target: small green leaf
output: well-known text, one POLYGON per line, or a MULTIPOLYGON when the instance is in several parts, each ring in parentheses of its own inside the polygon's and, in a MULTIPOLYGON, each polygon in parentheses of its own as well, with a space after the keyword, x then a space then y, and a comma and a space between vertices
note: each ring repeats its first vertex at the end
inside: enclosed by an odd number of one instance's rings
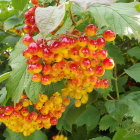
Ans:
POLYGON ((140 47, 137 46, 137 47, 132 48, 127 51, 128 55, 132 57, 134 57, 139 60, 140 60, 140 47))
POLYGON ((119 77, 118 80, 118 84, 119 92, 125 92, 125 88, 124 88, 128 80, 128 77, 119 77))
POLYGON ((45 35, 49 34, 51 32, 57 28, 59 26, 63 19, 65 15, 65 6, 64 4, 57 7, 58 6, 50 6, 46 8, 44 8, 38 7, 35 12, 35 17, 37 26, 42 34, 45 35))
POLYGON ((115 62, 116 63, 121 65, 125 64, 124 58, 122 54, 122 53, 119 48, 110 44, 106 46, 106 48, 108 51, 109 56, 113 58, 115 62))
POLYGON ((12 5, 15 9, 19 10, 23 10, 26 5, 29 1, 30 0, 12 0, 12 5))
POLYGON ((3 75, 0 75, 0 83, 9 78, 10 76, 10 72, 6 72, 8 73, 4 73, 3 75))
POLYGON ((108 137, 104 136, 102 137, 98 137, 90 139, 91 140, 112 140, 108 137))
POLYGON ((127 69, 125 69, 125 72, 132 78, 137 82, 140 82, 140 63, 137 63, 127 69))
POLYGON ((112 132, 116 131, 119 127, 119 122, 114 119, 109 115, 106 115, 102 117, 99 123, 99 129, 104 131, 105 130, 109 129, 110 131, 111 132, 112 132))

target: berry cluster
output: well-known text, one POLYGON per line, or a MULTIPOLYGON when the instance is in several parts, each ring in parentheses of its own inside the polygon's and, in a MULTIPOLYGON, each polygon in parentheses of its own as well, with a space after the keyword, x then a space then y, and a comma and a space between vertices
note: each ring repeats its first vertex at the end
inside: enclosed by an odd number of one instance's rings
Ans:
POLYGON ((64 98, 64 100, 60 95, 60 93, 56 92, 49 99, 47 95, 43 94, 40 94, 38 103, 37 104, 33 104, 27 97, 24 93, 21 97, 21 98, 20 102, 15 105, 11 106, 5 106, 7 107, 1 106, 0 107, 0 122, 2 122, 10 129, 16 132, 20 132, 27 136, 34 132, 36 130, 38 130, 44 127, 44 128, 48 129, 52 126, 57 124, 58 120, 61 116, 62 114, 65 110, 65 106, 69 104, 69 102, 70 102, 68 98, 64 98), (31 107, 32 109, 34 111, 31 111, 31 107))
POLYGON ((38 33, 39 31, 36 25, 35 20, 35 12, 36 8, 40 5, 36 5, 30 9, 24 14, 25 22, 25 26, 23 28, 24 32, 29 34, 32 35, 35 33, 38 33))
POLYGON ((65 136, 61 134, 62 135, 53 136, 53 140, 67 140, 69 139, 65 136))
POLYGON ((25 36, 23 40, 23 44, 27 45, 27 49, 23 53, 23 57, 27 58, 28 70, 29 73, 33 74, 32 81, 36 82, 40 82, 44 85, 48 85, 54 83, 63 79, 68 79, 67 88, 62 89, 62 96, 69 96, 76 99, 75 104, 76 107, 80 107, 82 103, 83 104, 87 103, 88 99, 88 92, 90 92, 95 88, 108 88, 109 84, 108 79, 99 79, 104 75, 105 71, 114 68, 114 61, 110 58, 108 58, 108 54, 106 48, 105 50, 106 41, 110 42, 114 40, 116 36, 114 32, 110 30, 106 31, 98 36, 103 36, 95 39, 94 39, 97 35, 95 35, 97 31, 97 27, 93 24, 89 24, 85 29, 85 34, 87 35, 82 36, 72 35, 74 34, 64 36, 60 36, 54 41, 48 44, 47 40, 40 38, 36 41, 29 35, 25 36))

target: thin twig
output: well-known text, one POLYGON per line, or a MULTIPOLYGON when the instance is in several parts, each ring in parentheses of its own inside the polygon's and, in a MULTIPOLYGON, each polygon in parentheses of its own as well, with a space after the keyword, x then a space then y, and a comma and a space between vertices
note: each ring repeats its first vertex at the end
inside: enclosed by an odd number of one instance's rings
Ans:
POLYGON ((110 95, 107 95, 110 99, 115 100, 117 100, 115 98, 110 95))
POLYGON ((72 11, 72 3, 70 1, 69 7, 70 17, 72 21, 73 25, 77 25, 76 24, 72 11))

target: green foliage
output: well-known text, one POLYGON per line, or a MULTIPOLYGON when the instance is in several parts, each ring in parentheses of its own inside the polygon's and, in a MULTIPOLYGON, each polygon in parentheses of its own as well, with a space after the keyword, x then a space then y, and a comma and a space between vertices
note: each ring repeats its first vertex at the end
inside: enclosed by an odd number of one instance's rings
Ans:
POLYGON ((91 140, 109 140, 111 139, 105 136, 101 137, 98 137, 90 139, 91 140))
POLYGON ((139 60, 140 60, 140 54, 139 56, 140 48, 139 46, 138 46, 136 47, 134 47, 128 50, 127 53, 129 56, 134 57, 139 60))
POLYGON ((134 37, 136 39, 140 40, 139 33, 140 35, 139 20, 140 20, 139 13, 135 10, 134 6, 138 3, 115 3, 110 6, 104 6, 100 5, 96 6, 93 6, 87 10, 92 13, 90 15, 94 17, 97 24, 100 27, 106 26, 113 30, 119 35, 121 36, 121 37, 125 35, 129 37, 130 38, 134 37))
POLYGON ((140 82, 140 72, 139 74, 140 70, 140 63, 137 63, 135 64, 129 68, 124 70, 126 71, 125 72, 132 78, 137 82, 140 82))
POLYGON ((5 80, 10 77, 10 72, 6 72, 8 73, 4 73, 3 75, 0 75, 0 83, 4 81, 5 80))
POLYGON ((37 131, 32 134, 31 135, 26 137, 19 133, 16 133, 8 129, 6 129, 4 133, 4 138, 5 136, 6 140, 37 140, 41 138, 41 140, 48 140, 47 136, 42 132, 41 131, 37 131))
POLYGON ((90 130, 94 129, 97 126, 100 116, 99 112, 94 106, 90 105, 85 106, 85 105, 77 109, 72 105, 67 108, 66 113, 65 111, 57 126, 58 129, 62 129, 63 128, 68 131, 71 132, 72 130, 72 125, 76 124, 77 126, 81 126, 85 124, 87 125, 87 129, 90 130), (90 116, 89 114, 90 112, 90 116))
POLYGON ((12 0, 12 5, 15 9, 19 10, 23 10, 26 5, 28 2, 28 0, 12 0))

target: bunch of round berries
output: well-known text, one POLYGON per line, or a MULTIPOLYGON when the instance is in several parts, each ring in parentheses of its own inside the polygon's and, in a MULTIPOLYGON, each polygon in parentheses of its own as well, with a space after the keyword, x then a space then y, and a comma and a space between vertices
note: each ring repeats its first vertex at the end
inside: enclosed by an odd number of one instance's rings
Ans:
POLYGON ((62 135, 59 135, 53 136, 53 140, 67 140, 69 139, 65 136, 61 134, 62 135))
POLYGON ((23 28, 24 32, 29 34, 32 35, 35 33, 39 33, 39 29, 38 29, 36 24, 35 21, 35 11, 38 6, 39 8, 39 5, 35 5, 24 14, 25 22, 25 26, 23 28))
POLYGON ((48 129, 52 126, 57 124, 58 120, 61 116, 62 114, 65 110, 65 106, 69 104, 69 99, 67 98, 62 99, 62 98, 59 93, 56 93, 48 99, 47 95, 43 94, 40 94, 39 98, 39 102, 37 104, 33 104, 27 97, 24 93, 21 97, 21 98, 20 102, 15 105, 11 106, 5 106, 7 107, 1 106, 0 107, 0 122, 2 122, 10 129, 16 132, 18 132, 22 133, 26 136, 30 135, 32 133, 36 130, 38 130, 44 127, 44 128, 48 129), (32 108, 33 111, 29 110, 32 108))
POLYGON ((87 103, 88 99, 88 92, 90 92, 95 88, 108 88, 109 84, 108 79, 99 79, 104 75, 105 71, 114 68, 114 61, 110 58, 108 58, 108 54, 106 49, 104 48, 107 42, 113 41, 117 35, 113 31, 109 30, 105 31, 104 33, 99 35, 95 35, 97 32, 97 28, 94 24, 90 24, 85 28, 85 32, 86 36, 79 36, 71 34, 71 35, 66 34, 66 36, 60 36, 50 43, 49 44, 47 40, 39 38, 36 42, 30 35, 24 36, 23 43, 29 47, 23 52, 23 56, 28 59, 27 61, 29 73, 33 74, 32 81, 36 82, 40 82, 44 85, 48 85, 55 82, 59 81, 63 79, 68 79, 67 88, 62 90, 62 95, 67 97, 68 96, 72 97, 76 99, 75 104, 76 107, 80 107, 82 103, 83 104, 87 103), (98 39, 97 36, 101 36, 98 39))

